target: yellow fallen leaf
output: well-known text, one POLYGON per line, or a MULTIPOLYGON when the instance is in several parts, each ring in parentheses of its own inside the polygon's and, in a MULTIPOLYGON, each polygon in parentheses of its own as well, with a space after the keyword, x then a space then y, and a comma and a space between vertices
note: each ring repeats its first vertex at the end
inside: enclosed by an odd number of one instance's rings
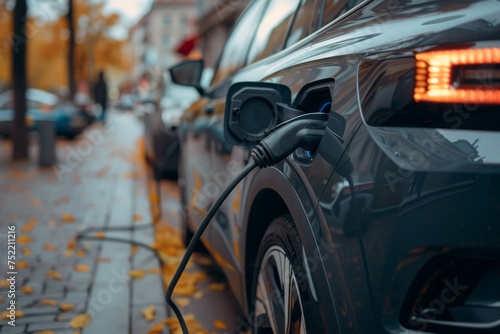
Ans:
MULTIPOLYGON (((1 319, 4 320, 11 319, 9 318, 10 312, 10 310, 5 310, 7 311, 2 312, 0 316, 1 319)), ((24 316, 24 314, 21 310, 17 309, 14 312, 16 319, 24 316)))
POLYGON ((62 213, 61 214, 61 219, 65 222, 70 223, 75 222, 75 217, 69 213, 65 212, 64 212, 62 213))
POLYGON ((0 288, 10 287, 8 286, 10 286, 10 282, 5 279, 1 280, 0 281, 0 288))
POLYGON ((75 265, 74 268, 75 271, 80 272, 88 272, 89 270, 88 266, 86 265, 75 265))
POLYGON ((161 333, 165 326, 163 323, 158 323, 154 325, 154 326, 149 329, 148 333, 151 334, 161 333))
POLYGON ((161 269, 159 268, 151 268, 147 271, 151 274, 161 274, 161 269))
POLYGON ((187 306, 190 302, 188 298, 175 298, 175 302, 178 306, 182 306, 183 307, 187 306))
POLYGON ((197 264, 203 266, 211 266, 213 265, 213 261, 209 258, 205 256, 198 256, 196 259, 197 264))
POLYGON ((65 257, 69 257, 74 255, 74 251, 70 249, 65 250, 63 252, 63 256, 65 257))
POLYGON ((26 294, 31 294, 33 291, 33 287, 29 286, 22 286, 24 287, 20 287, 20 291, 26 294))
POLYGON ((104 238, 105 236, 105 232, 104 232, 100 231, 102 232, 97 232, 96 234, 96 238, 104 238))
POLYGON ((26 261, 21 261, 17 263, 16 266, 17 269, 26 269, 28 266, 28 262, 26 261))
POLYGON ((142 314, 147 322, 154 320, 155 314, 155 307, 154 305, 150 305, 149 307, 141 311, 142 314))
POLYGON ((135 245, 133 245, 132 244, 131 249, 132 254, 136 254, 139 249, 139 246, 135 245))
POLYGON ((74 249, 76 246, 76 241, 72 240, 67 243, 67 248, 70 249, 74 249))
POLYGON ((65 312, 68 311, 72 310, 74 308, 74 304, 70 303, 61 303, 60 306, 61 311, 65 312))
POLYGON ((0 296, 0 302, 3 302, 5 298, 2 296, 0 296))
POLYGON ((46 272, 45 276, 53 278, 57 280, 62 280, 62 277, 60 273, 59 273, 55 270, 48 270, 50 271, 46 272))
POLYGON ((32 253, 30 248, 23 248, 22 251, 22 255, 26 256, 30 256, 32 253))
POLYGON ((175 291, 174 289, 174 293, 175 295, 188 296, 192 296, 197 290, 198 289, 194 286, 184 286, 186 287, 179 286, 181 287, 176 287, 175 291))
POLYGON ((85 255, 85 251, 81 249, 77 251, 77 256, 82 257, 85 255))
POLYGON ((43 330, 45 331, 37 332, 35 333, 37 334, 56 334, 56 332, 49 330, 43 330))
POLYGON ((204 292, 202 291, 197 291, 197 292, 193 294, 193 296, 194 298, 199 300, 199 299, 203 298, 204 294, 204 292))
POLYGON ((146 273, 146 271, 144 270, 131 270, 129 273, 130 277, 135 279, 139 279, 144 277, 146 273))
POLYGON ((17 240, 18 244, 25 244, 30 243, 32 242, 32 238, 26 235, 20 235, 17 240))
POLYGON ((90 315, 86 314, 80 314, 76 316, 70 321, 70 326, 76 329, 84 328, 88 326, 92 319, 90 315))
POLYGON ((53 306, 57 306, 57 301, 48 299, 41 299, 40 302, 40 304, 53 306))
POLYGON ((134 222, 138 222, 142 221, 142 216, 137 214, 134 214, 133 218, 134 222))
POLYGON ((209 285, 209 290, 214 291, 224 291, 226 284, 224 283, 213 283, 209 285))
POLYGON ((54 219, 50 219, 48 222, 48 226, 50 227, 54 227, 56 225, 56 221, 54 219))
POLYGON ((43 249, 47 251, 57 251, 58 249, 58 247, 49 243, 44 243, 43 249))
POLYGON ((79 334, 82 332, 78 331, 76 331, 71 334, 79 334))
POLYGON ((216 329, 223 330, 227 330, 227 326, 222 320, 218 319, 216 320, 215 320, 213 324, 216 329))
POLYGON ((106 258, 100 257, 95 260, 99 263, 107 263, 111 262, 111 259, 110 258, 106 258))
POLYGON ((31 205, 34 207, 40 207, 42 205, 42 201, 38 198, 35 198, 31 200, 31 205))

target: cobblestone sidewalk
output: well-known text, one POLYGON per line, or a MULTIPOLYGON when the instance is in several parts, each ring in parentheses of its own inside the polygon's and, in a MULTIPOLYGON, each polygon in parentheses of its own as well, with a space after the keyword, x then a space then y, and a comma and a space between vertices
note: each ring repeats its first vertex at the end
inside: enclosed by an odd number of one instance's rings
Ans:
MULTIPOLYGON (((140 124, 131 114, 110 115, 109 126, 94 125, 75 141, 59 141, 57 146, 59 165, 53 169, 39 170, 34 163, 17 164, 9 163, 10 147, 7 141, 0 142, 0 163, 0 279, 7 278, 7 227, 15 224, 17 233, 16 262, 17 266, 15 307, 25 315, 17 318, 14 327, 7 325, 8 320, 0 320, 0 333, 34 333, 52 331, 58 334, 80 332, 84 334, 109 333, 146 333, 151 326, 140 312, 154 304, 156 319, 165 319, 167 315, 158 260, 148 250, 103 240, 75 242, 74 237, 77 232, 88 227, 116 226, 149 223, 151 219, 145 168, 137 154, 137 148, 142 132, 140 124), (71 321, 77 314, 88 314, 93 318, 85 328, 77 329, 71 321), (138 270, 145 275, 139 279, 132 279, 130 273, 138 270)), ((138 231, 106 232, 105 236, 127 238, 149 244, 154 242, 154 230, 146 229, 138 231)), ((0 313, 6 310, 9 302, 6 283, 3 279, 0 283, 0 313)), ((31 156, 37 156, 34 148, 31 156)), ((100 232, 93 236, 102 237, 100 232)))

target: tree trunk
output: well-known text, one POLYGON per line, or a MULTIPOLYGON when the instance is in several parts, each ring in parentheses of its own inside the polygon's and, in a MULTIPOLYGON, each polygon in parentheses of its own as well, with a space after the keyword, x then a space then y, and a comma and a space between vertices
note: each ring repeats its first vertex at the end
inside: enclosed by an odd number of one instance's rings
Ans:
POLYGON ((75 34, 74 23, 73 4, 73 0, 69 0, 67 16, 69 32, 70 33, 69 38, 68 66, 68 81, 70 96, 70 98, 73 102, 76 93, 75 72, 74 58, 75 48, 75 34))
POLYGON ((13 144, 13 160, 26 160, 28 157, 28 132, 26 122, 26 111, 27 107, 25 94, 27 86, 26 71, 26 50, 28 40, 26 34, 27 8, 26 0, 17 0, 15 6, 13 14, 13 28, 14 34, 11 41, 13 53, 13 68, 12 77, 13 81, 14 101, 15 114, 14 123, 12 134, 13 144))

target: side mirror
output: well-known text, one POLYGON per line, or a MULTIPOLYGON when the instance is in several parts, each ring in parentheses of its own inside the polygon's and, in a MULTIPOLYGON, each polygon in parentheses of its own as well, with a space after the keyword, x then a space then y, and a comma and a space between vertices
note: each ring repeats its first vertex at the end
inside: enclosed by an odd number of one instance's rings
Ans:
POLYGON ((226 99, 224 125, 224 135, 227 142, 234 145, 245 146, 255 146, 266 137, 266 132, 275 127, 279 122, 278 104, 290 105, 291 101, 291 91, 287 86, 280 84, 260 82, 242 82, 233 84, 230 88, 226 99))
POLYGON ((204 68, 203 60, 199 60, 193 61, 194 60, 189 60, 180 63, 170 68, 169 70, 173 82, 180 85, 193 87, 197 89, 199 93, 203 95, 203 90, 201 86, 201 81, 204 68))

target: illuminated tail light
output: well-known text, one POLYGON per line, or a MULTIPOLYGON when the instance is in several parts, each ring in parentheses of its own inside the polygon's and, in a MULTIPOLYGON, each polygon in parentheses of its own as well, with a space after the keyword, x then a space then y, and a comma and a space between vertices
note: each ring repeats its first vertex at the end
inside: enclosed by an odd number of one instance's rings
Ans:
POLYGON ((500 104, 500 48, 486 48, 484 49, 475 49, 440 51, 427 52, 416 54, 416 69, 414 95, 414 101, 419 102, 454 103, 500 104))

